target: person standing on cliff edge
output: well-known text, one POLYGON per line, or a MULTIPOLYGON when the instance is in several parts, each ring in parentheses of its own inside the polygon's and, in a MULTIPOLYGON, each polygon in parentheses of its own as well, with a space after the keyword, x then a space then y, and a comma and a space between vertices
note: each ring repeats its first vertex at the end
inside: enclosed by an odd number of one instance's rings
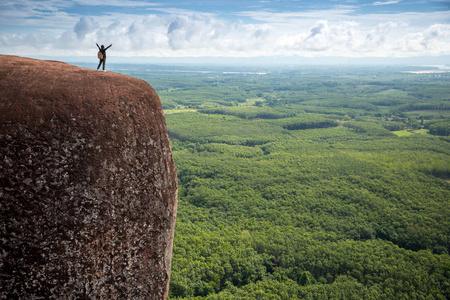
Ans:
POLYGON ((101 59, 99 55, 99 59, 100 59, 97 69, 98 70, 102 64, 103 62, 103 71, 105 71, 106 52, 106 50, 112 46, 112 44, 105 48, 104 45, 99 46, 97 42, 96 44, 98 48, 100 50, 98 51, 102 54, 101 57, 102 57, 101 59))

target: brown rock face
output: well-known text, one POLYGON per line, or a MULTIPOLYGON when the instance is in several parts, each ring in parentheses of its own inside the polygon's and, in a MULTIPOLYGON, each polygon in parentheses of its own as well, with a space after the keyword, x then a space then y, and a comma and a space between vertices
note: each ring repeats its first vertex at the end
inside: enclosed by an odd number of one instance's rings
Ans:
POLYGON ((172 247, 177 205, 177 178, 163 113, 158 95, 146 82, 119 74, 85 69, 54 61, 42 61, 11 56, 0 56, 0 299, 163 299, 167 297, 172 255, 172 247))

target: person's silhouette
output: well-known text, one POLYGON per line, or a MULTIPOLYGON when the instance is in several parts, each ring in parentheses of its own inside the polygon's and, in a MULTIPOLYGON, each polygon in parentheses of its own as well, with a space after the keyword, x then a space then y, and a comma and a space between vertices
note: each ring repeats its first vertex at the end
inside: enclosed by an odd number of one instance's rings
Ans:
POLYGON ((102 55, 102 57, 99 62, 97 69, 98 70, 103 63, 103 71, 105 71, 106 54, 106 50, 112 46, 112 44, 105 48, 104 45, 99 46, 97 42, 96 44, 97 46, 102 55))

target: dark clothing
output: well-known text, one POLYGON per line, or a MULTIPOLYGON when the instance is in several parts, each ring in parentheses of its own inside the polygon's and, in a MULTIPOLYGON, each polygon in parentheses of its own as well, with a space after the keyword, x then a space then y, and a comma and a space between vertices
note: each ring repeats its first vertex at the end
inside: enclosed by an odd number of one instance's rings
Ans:
POLYGON ((102 53, 103 57, 104 58, 100 59, 99 64, 97 68, 97 70, 99 69, 102 64, 103 64, 103 70, 105 70, 106 54, 106 50, 111 47, 111 45, 105 48, 104 48, 103 44, 102 47, 98 46, 98 43, 97 46, 98 47, 100 52, 102 53))
POLYGON ((104 59, 105 57, 106 59, 106 50, 111 47, 111 45, 105 48, 103 47, 101 47, 97 45, 98 48, 101 53, 102 53, 104 59))
POLYGON ((103 59, 100 59, 99 66, 98 64, 97 70, 99 69, 102 64, 103 64, 103 70, 105 70, 105 67, 106 57, 104 54, 103 59))

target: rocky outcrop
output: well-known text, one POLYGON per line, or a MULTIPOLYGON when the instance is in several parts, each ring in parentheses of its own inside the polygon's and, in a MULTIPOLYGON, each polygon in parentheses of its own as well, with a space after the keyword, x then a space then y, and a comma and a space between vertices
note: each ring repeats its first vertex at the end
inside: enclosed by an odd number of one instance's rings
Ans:
POLYGON ((119 74, 85 69, 54 61, 43 61, 11 56, 0 56, 0 299, 163 299, 167 297, 170 272, 174 229, 177 205, 177 178, 162 108, 157 94, 145 81, 119 74))

